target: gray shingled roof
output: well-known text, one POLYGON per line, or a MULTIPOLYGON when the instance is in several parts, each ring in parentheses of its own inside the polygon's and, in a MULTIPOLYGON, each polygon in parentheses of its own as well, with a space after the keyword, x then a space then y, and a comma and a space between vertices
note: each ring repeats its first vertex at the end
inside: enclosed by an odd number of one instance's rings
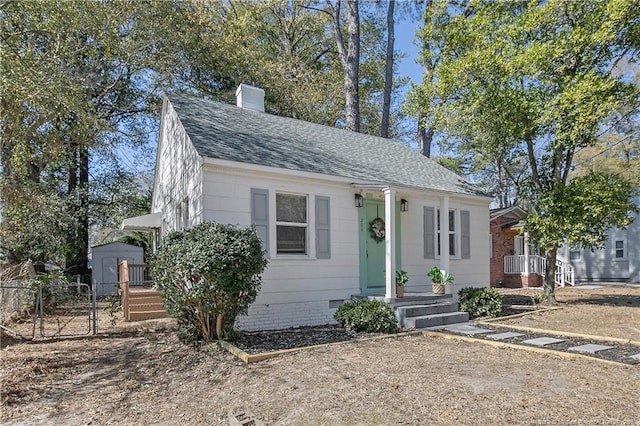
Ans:
POLYGON ((354 183, 370 183, 487 196, 482 191, 468 183, 461 177, 399 142, 382 138, 280 116, 240 108, 235 106, 194 97, 173 94, 168 97, 200 156, 342 177, 352 179, 354 183))

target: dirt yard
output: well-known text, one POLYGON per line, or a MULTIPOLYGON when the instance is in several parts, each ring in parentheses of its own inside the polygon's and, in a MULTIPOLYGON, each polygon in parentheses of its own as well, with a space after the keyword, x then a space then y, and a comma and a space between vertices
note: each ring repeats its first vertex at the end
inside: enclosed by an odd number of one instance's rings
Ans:
MULTIPOLYGON (((152 321, 129 326, 99 337, 43 343, 11 344, 5 340, 1 354, 2 410, 0 418, 5 424, 168 424, 228 424, 228 414, 247 411, 267 424, 563 424, 636 424, 640 406, 640 366, 609 365, 590 360, 572 359, 432 337, 412 336, 343 344, 302 351, 248 366, 212 345, 198 350, 178 343, 169 321, 152 321)), ((518 319, 530 327, 561 329, 567 331, 632 338, 640 327, 640 288, 610 287, 603 290, 562 289, 557 296, 563 309, 544 314, 536 314, 518 319)))
MULTIPOLYGON (((599 288, 585 289, 578 287, 568 287, 557 290, 556 297, 558 304, 562 309, 533 314, 500 322, 504 324, 545 329, 625 339, 635 341, 640 341, 640 286, 607 286, 599 288)), ((506 290, 501 290, 504 298, 504 303, 525 304, 532 302, 532 297, 542 292, 537 289, 506 290)))

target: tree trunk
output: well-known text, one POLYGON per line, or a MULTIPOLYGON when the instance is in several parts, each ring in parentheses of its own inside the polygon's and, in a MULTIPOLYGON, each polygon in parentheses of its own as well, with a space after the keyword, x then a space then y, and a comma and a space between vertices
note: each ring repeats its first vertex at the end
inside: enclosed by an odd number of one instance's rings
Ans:
MULTIPOLYGON (((426 157, 430 158, 431 152, 431 148, 434 132, 433 127, 426 124, 426 116, 421 112, 418 117, 418 143, 420 154, 426 157)), ((425 1, 424 18, 425 27, 428 23, 427 13, 432 4, 431 0, 425 1)), ((423 76, 432 70, 433 66, 429 61, 423 61, 423 76)), ((423 45, 423 50, 429 49, 428 43, 424 40, 423 45)))
POLYGON ((347 1, 347 28, 348 34, 347 61, 347 66, 345 70, 345 86, 346 108, 346 128, 356 132, 360 132, 359 84, 360 37, 359 5, 357 0, 347 1))
POLYGON ((547 250, 545 254, 546 260, 546 265, 544 285, 544 301, 548 303, 555 303, 555 276, 556 270, 557 248, 556 247, 547 250))
POLYGON ((421 112, 419 116, 418 131, 418 139, 419 151, 422 155, 426 157, 430 157, 431 152, 431 148, 434 132, 432 127, 425 127, 423 120, 424 116, 421 112))
POLYGON ((71 216, 75 219, 71 225, 72 229, 67 238, 67 243, 70 250, 66 260, 68 273, 72 275, 88 275, 89 216, 89 192, 88 188, 89 172, 89 157, 88 148, 83 144, 73 144, 69 165, 68 185, 69 205, 71 216))
POLYGON ((88 267, 89 233, 89 154, 88 147, 83 143, 79 149, 79 201, 77 245, 77 257, 76 264, 78 267, 78 274, 86 276, 89 272, 88 267))
POLYGON ((347 130, 360 132, 359 84, 360 37, 359 6, 357 0, 351 0, 347 1, 347 20, 348 46, 345 48, 341 30, 340 14, 341 2, 337 0, 334 6, 328 1, 334 23, 335 37, 337 47, 344 73, 345 109, 345 126, 347 130))
POLYGON ((67 272, 72 275, 76 275, 79 271, 76 263, 78 254, 76 250, 77 233, 79 228, 77 215, 79 202, 78 197, 78 170, 79 166, 78 151, 78 145, 75 143, 69 143, 69 155, 67 189, 67 199, 68 217, 73 218, 69 226, 69 231, 67 235, 67 246, 65 263, 66 263, 67 272))
POLYGON ((386 53, 385 76, 383 99, 383 106, 380 137, 389 138, 391 95, 393 84, 394 52, 394 43, 395 39, 394 28, 394 14, 395 0, 390 0, 389 2, 387 14, 387 40, 386 53))
POLYGON ((216 336, 217 340, 222 340, 223 338, 224 318, 224 314, 218 314, 216 318, 216 336))

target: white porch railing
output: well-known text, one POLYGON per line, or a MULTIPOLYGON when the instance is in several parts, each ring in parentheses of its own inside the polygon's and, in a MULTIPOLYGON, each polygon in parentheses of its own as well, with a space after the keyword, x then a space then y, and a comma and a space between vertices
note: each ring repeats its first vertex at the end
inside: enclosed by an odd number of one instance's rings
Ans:
POLYGON ((562 287, 566 285, 575 286, 575 274, 574 267, 567 263, 557 260, 556 263, 555 279, 555 283, 562 287))
MULTIPOLYGON (((527 271, 525 267, 526 263, 526 256, 522 255, 504 256, 504 274, 523 274, 526 272, 530 274, 537 274, 545 276, 546 272, 546 259, 544 256, 532 255, 528 256, 529 266, 527 271)), ((556 264, 555 282, 560 288, 566 285, 575 286, 574 271, 573 266, 557 259, 556 264)))
MULTIPOLYGON (((525 273, 526 256, 521 255, 504 256, 504 270, 505 274, 520 274, 525 273)), ((529 255, 529 265, 528 272, 531 274, 537 274, 544 275, 546 268, 546 257, 535 255, 529 255)))

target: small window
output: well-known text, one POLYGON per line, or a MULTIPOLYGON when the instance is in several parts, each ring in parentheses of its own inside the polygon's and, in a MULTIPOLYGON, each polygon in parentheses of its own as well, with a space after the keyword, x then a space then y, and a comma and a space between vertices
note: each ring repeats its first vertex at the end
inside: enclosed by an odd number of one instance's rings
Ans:
POLYGON ((276 227, 277 249, 277 254, 307 254, 307 199, 306 195, 300 195, 276 193, 276 227))
POLYGON ((580 245, 576 245, 578 246, 571 246, 569 250, 569 260, 581 260, 582 250, 580 245))
MULTIPOLYGON (((449 242, 449 252, 450 256, 456 256, 457 249, 456 244, 457 240, 456 229, 456 210, 449 210, 449 230, 448 234, 449 242)), ((437 212, 437 252, 440 256, 440 233, 441 229, 440 220, 440 209, 437 212)))
POLYGON ((625 247, 624 240, 616 240, 615 243, 615 258, 618 259, 624 259, 625 257, 625 247))

